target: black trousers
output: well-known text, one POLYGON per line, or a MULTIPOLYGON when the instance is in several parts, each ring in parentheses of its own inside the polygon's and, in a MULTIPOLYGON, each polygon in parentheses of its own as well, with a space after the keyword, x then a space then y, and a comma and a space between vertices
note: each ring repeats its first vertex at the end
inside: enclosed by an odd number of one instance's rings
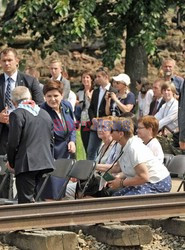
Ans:
POLYGON ((86 153, 87 155, 87 149, 89 141, 90 131, 90 124, 86 123, 88 124, 85 126, 81 126, 81 132, 80 130, 81 134, 81 136, 82 142, 86 153))
MULTIPOLYGON (((13 174, 9 174, 9 175, 6 180, 4 184, 2 192, 0 192, 0 198, 12 199, 13 197, 13 174)), ((5 175, 0 175, 0 185, 1 183, 5 177, 5 175)))
POLYGON ((17 176, 16 174, 16 184, 18 201, 19 205, 21 203, 32 203, 35 201, 34 198, 36 194, 36 188, 38 184, 41 180, 42 176, 45 172, 46 171, 40 170, 38 171, 32 171, 18 174, 17 176))

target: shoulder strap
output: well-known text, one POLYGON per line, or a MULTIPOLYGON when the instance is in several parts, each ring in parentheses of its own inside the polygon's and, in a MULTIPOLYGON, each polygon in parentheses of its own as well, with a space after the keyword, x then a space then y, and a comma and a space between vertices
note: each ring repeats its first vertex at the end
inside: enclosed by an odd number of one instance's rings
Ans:
POLYGON ((98 153, 99 156, 100 154, 100 157, 98 161, 98 165, 100 163, 103 157, 109 148, 111 144, 113 141, 114 140, 112 140, 105 149, 103 153, 103 146, 104 146, 103 144, 98 153))
POLYGON ((109 172, 111 168, 112 170, 113 167, 123 154, 124 153, 123 148, 122 146, 119 156, 115 159, 115 160, 112 165, 108 168, 109 169, 105 171, 105 173, 109 172))

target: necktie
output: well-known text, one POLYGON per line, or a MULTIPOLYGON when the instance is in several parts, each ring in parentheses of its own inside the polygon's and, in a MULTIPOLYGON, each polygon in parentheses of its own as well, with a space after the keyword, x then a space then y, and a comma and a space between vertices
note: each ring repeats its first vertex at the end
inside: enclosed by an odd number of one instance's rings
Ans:
POLYGON ((10 76, 7 80, 8 84, 7 85, 6 93, 5 94, 5 103, 8 107, 9 109, 13 109, 13 105, 11 101, 11 79, 10 76))
POLYGON ((154 108, 152 112, 152 115, 155 115, 157 112, 158 105, 158 101, 156 99, 155 103, 154 108))

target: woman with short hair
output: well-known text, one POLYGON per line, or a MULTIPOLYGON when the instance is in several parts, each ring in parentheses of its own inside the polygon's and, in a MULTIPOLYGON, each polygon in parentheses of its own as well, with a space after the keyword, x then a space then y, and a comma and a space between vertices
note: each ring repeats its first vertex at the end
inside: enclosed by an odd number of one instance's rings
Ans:
POLYGON ((49 80, 44 86, 43 91, 45 99, 45 102, 41 107, 47 111, 50 115, 53 121, 54 125, 54 157, 55 159, 62 158, 70 158, 70 153, 75 153, 76 149, 75 143, 76 139, 76 135, 74 119, 72 108, 71 104, 67 101, 63 99, 63 83, 57 80, 49 80))
POLYGON ((119 143, 122 147, 122 154, 120 158, 116 164, 109 170, 109 166, 97 167, 97 170, 104 172, 108 171, 116 173, 122 172, 122 177, 119 173, 119 177, 116 176, 114 180, 108 182, 108 186, 113 189, 118 190, 112 195, 116 196, 131 195, 143 194, 156 193, 169 192, 171 189, 171 178, 169 173, 166 167, 156 158, 148 147, 144 145, 140 138, 133 135, 134 129, 133 122, 128 118, 120 118, 114 117, 113 121, 110 121, 111 128, 112 132, 112 138, 119 143))
MULTIPOLYGON (((44 86, 43 91, 45 99, 45 103, 41 107, 47 111, 52 119, 54 124, 54 159, 66 158, 70 158, 72 153, 73 155, 76 150, 75 142, 76 138, 76 134, 73 113, 71 104, 67 100, 63 100, 63 83, 57 80, 49 80, 44 86)), ((42 195, 42 199, 47 200, 45 199, 54 200, 58 198, 58 191, 64 183, 63 179, 51 176, 48 181, 45 189, 42 195)))
POLYGON ((158 121, 155 117, 151 116, 143 116, 145 117, 141 117, 138 121, 137 135, 141 138, 146 146, 150 148, 154 155, 154 157, 155 155, 162 164, 164 160, 164 154, 161 145, 157 139, 156 137, 158 133, 159 126, 159 122, 158 121))
POLYGON ((176 89, 173 83, 169 82, 164 82, 166 83, 162 84, 161 89, 162 94, 165 101, 165 104, 163 104, 159 111, 155 114, 155 116, 159 122, 159 130, 164 129, 162 128, 167 127, 170 131, 177 132, 178 132, 178 102, 175 98, 176 93, 176 89))

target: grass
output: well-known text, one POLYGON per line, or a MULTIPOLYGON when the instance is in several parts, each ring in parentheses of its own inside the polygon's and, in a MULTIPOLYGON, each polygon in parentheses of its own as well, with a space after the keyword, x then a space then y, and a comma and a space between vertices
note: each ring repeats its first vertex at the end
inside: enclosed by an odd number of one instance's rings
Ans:
POLYGON ((80 131, 76 131, 76 148, 77 146, 76 152, 76 156, 77 160, 84 160, 86 159, 86 155, 85 152, 81 138, 80 131))

